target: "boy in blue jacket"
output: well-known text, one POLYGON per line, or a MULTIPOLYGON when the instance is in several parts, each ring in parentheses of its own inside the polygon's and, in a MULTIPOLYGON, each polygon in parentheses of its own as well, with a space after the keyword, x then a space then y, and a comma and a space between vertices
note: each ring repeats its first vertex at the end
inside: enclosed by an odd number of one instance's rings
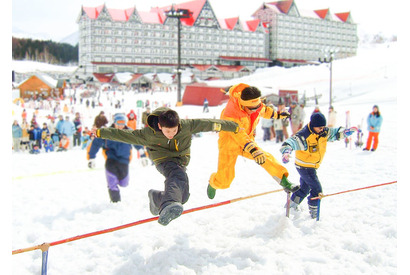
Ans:
POLYGON ((291 195, 291 199, 290 208, 297 209, 302 200, 308 196, 308 205, 311 218, 315 219, 318 218, 318 200, 311 200, 322 192, 322 187, 317 175, 316 171, 320 166, 326 152, 327 143, 332 141, 341 140, 351 135, 357 130, 354 127, 346 129, 342 127, 334 128, 328 128, 325 117, 319 112, 312 115, 308 124, 293 136, 284 141, 280 149, 282 156, 282 163, 289 163, 290 154, 295 150, 295 165, 300 176, 300 189, 291 195))
MULTIPOLYGON (((95 167, 95 157, 100 148, 103 148, 105 158, 106 158, 105 168, 108 190, 111 202, 115 203, 121 201, 119 186, 124 187, 128 186, 129 182, 129 166, 132 156, 132 147, 130 144, 98 138, 94 138, 88 148, 87 156, 88 162, 88 167, 92 169, 95 167)), ((111 127, 117 129, 128 129, 126 125, 127 121, 127 117, 123 114, 118 113, 114 115, 114 121, 111 127)))

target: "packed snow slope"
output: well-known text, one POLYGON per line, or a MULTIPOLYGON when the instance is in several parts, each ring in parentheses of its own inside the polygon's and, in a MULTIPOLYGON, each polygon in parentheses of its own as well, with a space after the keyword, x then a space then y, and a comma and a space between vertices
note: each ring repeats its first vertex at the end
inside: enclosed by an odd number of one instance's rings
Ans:
MULTIPOLYGON (((183 215, 165 227, 155 221, 118 231, 50 247, 48 259, 49 274, 226 274, 397 274, 397 193, 398 183, 327 197, 322 200, 320 222, 309 217, 306 201, 301 202, 301 212, 293 212, 286 219, 284 205, 287 198, 283 191, 183 215)), ((20 249, 126 224, 151 217, 147 193, 151 189, 163 189, 163 176, 152 166, 142 166, 134 151, 134 157, 130 165, 130 185, 121 189, 122 201, 116 204, 110 203, 106 184, 103 155, 99 152, 96 169, 91 170, 87 167, 86 152, 77 148, 67 152, 33 155, 26 153, 12 153, 12 250, 20 249)), ((334 61, 333 76, 334 107, 338 114, 338 125, 345 126, 345 113, 350 110, 352 127, 362 124, 365 142, 368 134, 366 118, 376 103, 379 107, 384 120, 381 128, 379 149, 375 152, 365 152, 354 146, 355 136, 347 147, 343 141, 329 143, 324 161, 317 172, 325 194, 329 194, 393 181, 397 180, 397 129, 396 44, 375 47, 361 48, 357 57, 334 61)), ((190 199, 184 206, 184 210, 281 188, 255 161, 239 158, 236 167, 236 177, 229 189, 217 191, 215 200, 208 200, 206 193, 209 175, 217 169, 218 133, 205 133, 200 137, 193 137, 190 163, 187 170, 190 180, 190 199)), ((329 69, 324 65, 288 69, 278 68, 265 69, 247 77, 218 83, 226 85, 242 82, 260 87, 265 93, 279 89, 296 89, 309 96, 322 94, 319 100, 320 109, 327 116, 329 93, 329 69)), ((157 92, 153 94, 116 93, 116 98, 125 99, 121 111, 127 113, 132 109, 136 110, 136 100, 140 99, 175 106, 176 94, 157 92)), ((37 250, 12 256, 12 274, 39 274, 41 267, 41 251, 37 250)), ((211 107, 209 113, 202 113, 202 106, 175 107, 182 118, 218 117, 223 106, 211 107)), ((109 116, 117 111, 103 100, 103 107, 87 110, 84 105, 75 105, 76 111, 82 113, 84 125, 90 126, 96 114, 103 109, 109 116)), ((262 132, 259 127, 256 137, 257 144, 280 160, 280 143, 262 141, 262 132)), ((292 161, 284 166, 290 171, 290 181, 299 182, 299 176, 292 161)), ((20 121, 21 107, 13 106, 14 118, 20 121)), ((305 109, 307 123, 314 106, 310 102, 305 109)), ((42 111, 43 120, 49 111, 42 111)))

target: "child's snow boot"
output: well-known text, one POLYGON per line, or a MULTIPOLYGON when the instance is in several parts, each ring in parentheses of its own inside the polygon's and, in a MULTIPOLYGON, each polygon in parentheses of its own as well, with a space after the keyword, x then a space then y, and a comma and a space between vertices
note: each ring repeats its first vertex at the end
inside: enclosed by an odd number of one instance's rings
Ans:
POLYGON ((207 189, 207 194, 209 199, 213 199, 215 197, 216 193, 216 189, 214 189, 209 183, 207 189))
POLYGON ((116 203, 121 201, 120 191, 118 190, 114 190, 108 189, 110 198, 111 200, 111 202, 116 203))
POLYGON ((152 215, 157 216, 159 213, 159 206, 158 208, 155 204, 154 197, 154 192, 158 192, 158 191, 151 189, 148 193, 149 201, 149 205, 150 211, 152 215))
POLYGON ((317 219, 318 213, 318 206, 307 205, 309 206, 309 212, 311 216, 312 219, 317 219))
POLYGON ((183 207, 181 203, 177 202, 172 202, 172 203, 168 205, 161 210, 160 215, 158 221, 160 224, 165 226, 167 225, 173 220, 177 218, 181 215, 183 211, 183 207))
POLYGON ((299 190, 300 186, 296 184, 292 183, 288 180, 286 176, 283 176, 281 181, 280 184, 284 189, 287 192, 291 192, 293 193, 299 190))

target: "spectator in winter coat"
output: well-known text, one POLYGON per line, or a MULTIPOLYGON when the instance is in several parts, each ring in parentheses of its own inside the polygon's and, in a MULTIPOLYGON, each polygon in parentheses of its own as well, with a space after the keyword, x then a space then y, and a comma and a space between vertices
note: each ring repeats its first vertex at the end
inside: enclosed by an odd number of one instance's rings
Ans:
POLYGON ((355 130, 353 128, 345 129, 343 127, 335 128, 330 128, 326 127, 326 119, 322 113, 313 113, 308 124, 294 136, 287 139, 282 145, 280 149, 283 163, 288 163, 291 152, 295 150, 295 163, 297 170, 300 175, 300 189, 292 194, 290 207, 296 210, 298 206, 306 196, 310 195, 308 198, 308 205, 311 218, 316 219, 318 215, 318 201, 311 199, 322 193, 322 187, 317 176, 316 169, 318 169, 325 155, 327 143, 329 141, 341 140, 353 134, 355 130))
POLYGON ((137 117, 133 110, 131 110, 129 114, 127 116, 128 120, 127 125, 127 127, 134 130, 137 129, 137 117))
POLYGON ((271 134, 273 131, 273 126, 274 120, 269 118, 270 119, 262 118, 261 119, 261 124, 263 132, 263 141, 270 141, 271 139, 271 134))
POLYGON ((54 143, 60 142, 59 141, 58 133, 56 133, 56 126, 55 117, 50 115, 49 118, 50 121, 48 122, 47 126, 49 130, 51 137, 54 143))
POLYGON ((31 125, 29 131, 28 129, 29 139, 29 145, 30 153, 40 153, 39 149, 39 145, 37 143, 38 141, 37 136, 41 136, 37 130, 35 130, 35 126, 33 125, 31 125))
POLYGON ((94 121, 94 125, 96 128, 100 128, 104 126, 108 123, 108 121, 104 113, 104 111, 101 111, 99 115, 96 116, 94 121))
POLYGON ((292 102, 290 106, 290 110, 289 112, 291 116, 290 119, 291 127, 292 131, 292 135, 294 135, 301 129, 303 125, 302 116, 302 110, 300 106, 295 102, 292 102))
POLYGON ((203 112, 206 113, 204 112, 208 113, 209 111, 209 103, 207 99, 208 98, 205 98, 203 104, 203 112))
MULTIPOLYGON (((287 128, 289 125, 289 119, 285 118, 286 119, 281 119, 282 123, 282 127, 284 139, 285 138, 286 140, 289 136, 287 128)), ((277 112, 281 113, 282 112, 286 111, 286 107, 281 97, 280 99, 279 97, 278 108, 277 112)))
POLYGON ((48 136, 46 135, 50 134, 50 132, 48 128, 47 123, 43 123, 43 128, 41 130, 41 143, 43 143, 43 140, 48 136))
POLYGON ((54 150, 54 143, 52 139, 50 134, 47 134, 45 138, 43 140, 44 150, 45 148, 46 153, 50 151, 51 152, 55 151, 54 150))
MULTIPOLYGON (((69 140, 70 147, 68 148, 72 148, 73 138, 73 136, 75 132, 75 128, 74 123, 70 121, 69 116, 66 116, 65 120, 62 120, 61 119, 57 125, 60 135, 61 135, 65 134, 66 136, 69 140)), ((61 118, 62 119, 62 115, 61 118)))
POLYGON ((187 202, 189 197, 189 182, 185 167, 189 164, 190 158, 190 150, 192 135, 199 132, 216 131, 226 131, 239 132, 238 124, 234 122, 215 119, 185 119, 180 120, 178 114, 173 110, 163 107, 157 109, 146 119, 149 126, 140 130, 125 130, 110 128, 101 128, 95 130, 96 137, 123 142, 131 144, 147 146, 149 152, 149 156, 153 161, 157 169, 165 178, 165 191, 151 190, 148 193, 150 201, 150 210, 153 215, 159 215, 158 222, 163 225, 167 225, 170 221, 180 216, 183 210, 183 204, 187 202))
POLYGON ((35 143, 39 148, 40 150, 42 147, 41 143, 42 135, 42 130, 38 124, 35 124, 34 127, 34 137, 36 141, 35 143))
POLYGON ((19 152, 20 150, 20 145, 22 137, 22 129, 18 123, 18 121, 16 120, 14 120, 12 127, 13 148, 13 149, 15 152, 19 152))
MULTIPOLYGON (((107 182, 108 191, 111 202, 115 203, 121 201, 120 191, 119 187, 126 187, 129 183, 129 164, 132 158, 132 146, 126 143, 98 138, 94 138, 88 148, 87 158, 89 168, 94 168, 96 155, 101 147, 103 149, 106 160, 105 165, 105 171, 107 182)), ((117 129, 130 129, 126 126, 127 118, 124 114, 118 113, 114 115, 114 121, 110 128, 117 129)))
POLYGON ((284 125, 284 119, 275 119, 273 122, 276 138, 276 143, 283 142, 284 140, 284 135, 283 131, 284 125))
POLYGON ((70 141, 66 134, 63 134, 61 139, 59 143, 59 149, 58 147, 57 152, 61 152, 66 151, 69 149, 70 141))
POLYGON ((82 149, 82 150, 88 147, 88 146, 91 142, 91 138, 88 132, 84 130, 82 133, 81 139, 82 149))
POLYGON ((370 151, 368 150, 374 151, 377 149, 379 141, 379 134, 381 126, 383 119, 380 113, 379 108, 376 104, 375 106, 374 104, 372 113, 370 113, 367 119, 368 128, 369 134, 367 141, 366 146, 363 150, 366 151, 370 151), (372 147, 372 143, 373 141, 373 145, 372 147))
POLYGON ((79 112, 76 112, 75 117, 73 123, 74 123, 75 131, 73 135, 73 146, 80 146, 81 144, 82 125, 81 121, 80 114, 79 112))
POLYGON ((329 108, 328 121, 328 125, 326 125, 330 128, 334 127, 336 125, 336 121, 337 113, 334 109, 333 106, 330 106, 329 108))
POLYGON ((28 131, 30 130, 30 126, 27 121, 26 119, 23 119, 21 126, 22 130, 22 137, 21 141, 22 145, 21 147, 23 151, 28 150, 30 149, 29 144, 29 135, 28 131))
POLYGON ((289 117, 289 113, 284 111, 280 113, 276 112, 270 107, 266 106, 261 100, 261 91, 255 87, 240 83, 229 88, 229 100, 225 108, 221 114, 221 119, 237 122, 239 127, 244 130, 236 134, 228 132, 220 132, 218 143, 219 152, 218 161, 218 168, 217 172, 212 174, 210 178, 207 190, 207 194, 210 199, 214 198, 217 189, 225 189, 229 188, 235 176, 235 167, 237 159, 240 156, 253 160, 263 168, 272 178, 276 182, 290 192, 296 191, 300 186, 291 183, 287 178, 289 174, 286 168, 279 163, 271 154, 261 149, 255 142, 255 130, 261 117, 269 119, 281 119, 289 117))

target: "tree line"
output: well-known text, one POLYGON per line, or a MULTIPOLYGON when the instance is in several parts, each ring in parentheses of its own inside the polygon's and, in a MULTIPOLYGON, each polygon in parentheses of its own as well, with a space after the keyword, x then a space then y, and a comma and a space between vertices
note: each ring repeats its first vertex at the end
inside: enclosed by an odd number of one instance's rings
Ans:
POLYGON ((27 60, 47 63, 50 64, 62 65, 70 63, 78 63, 78 44, 75 46, 65 43, 57 43, 50 40, 46 41, 40 40, 36 40, 24 38, 18 38, 12 37, 12 56, 13 60, 27 60))

